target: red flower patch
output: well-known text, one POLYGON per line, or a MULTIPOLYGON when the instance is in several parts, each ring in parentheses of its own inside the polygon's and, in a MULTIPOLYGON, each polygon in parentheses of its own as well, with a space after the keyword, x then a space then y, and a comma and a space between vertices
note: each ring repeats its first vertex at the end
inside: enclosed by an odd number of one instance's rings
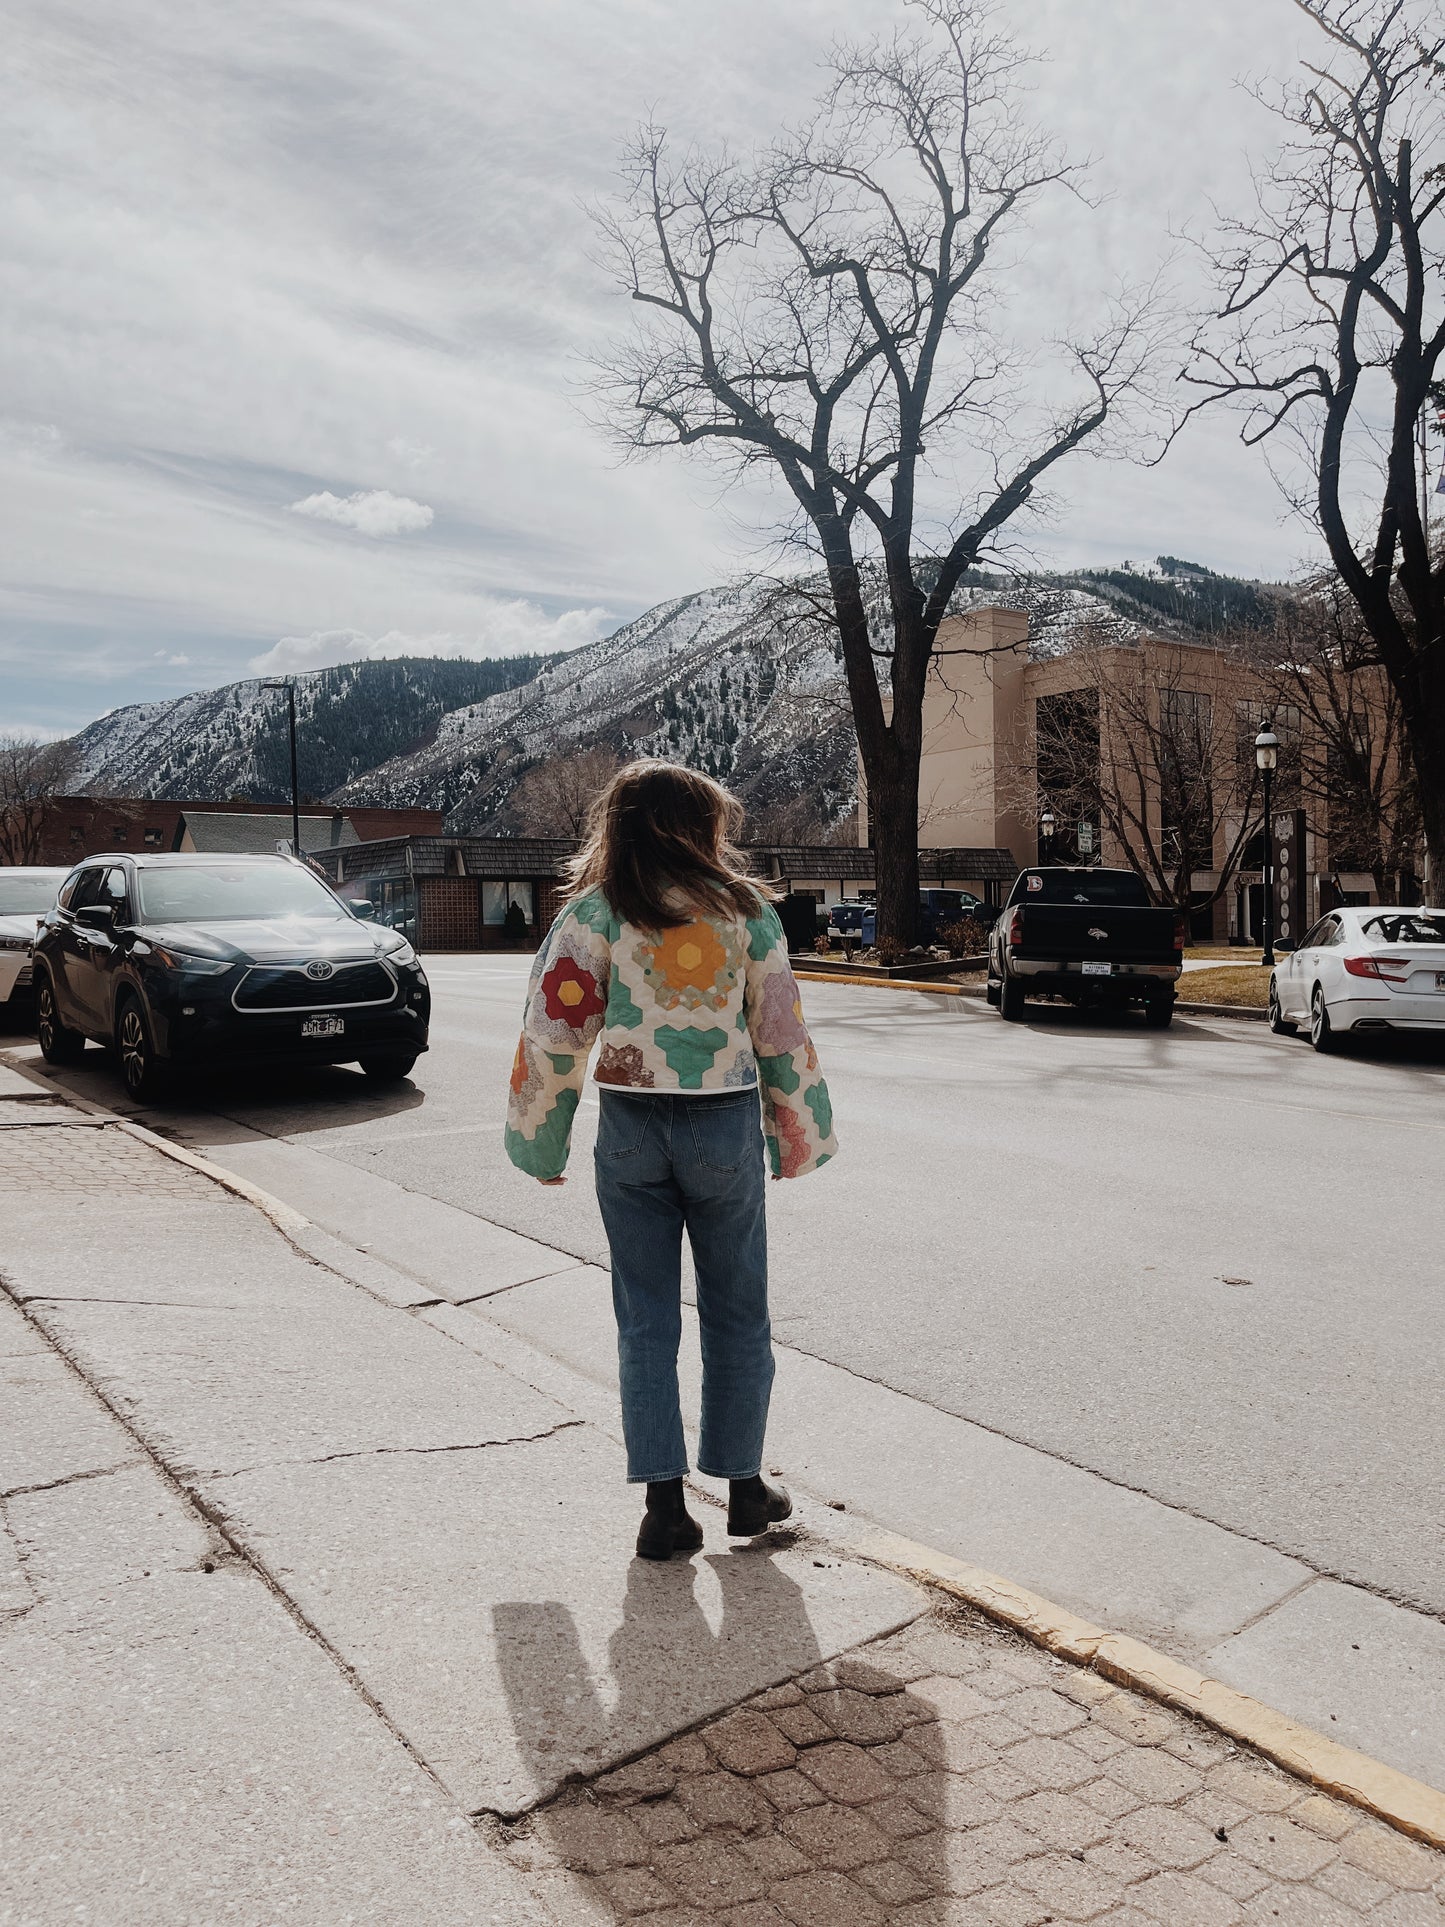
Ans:
POLYGON ((571 957, 563 956, 544 975, 540 987, 547 1016, 574 1029, 580 1029, 589 1018, 603 1014, 605 1007, 604 987, 592 973, 582 968, 571 957))

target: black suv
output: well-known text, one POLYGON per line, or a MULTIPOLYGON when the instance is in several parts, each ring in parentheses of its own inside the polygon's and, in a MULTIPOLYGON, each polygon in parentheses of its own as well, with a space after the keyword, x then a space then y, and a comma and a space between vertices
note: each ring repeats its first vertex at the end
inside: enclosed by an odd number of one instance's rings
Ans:
POLYGON ((398 932, 377 927, 337 897, 302 863, 280 856, 107 855, 88 859, 68 876, 35 941, 34 972, 36 1023, 43 1055, 53 1064, 75 1063, 89 1038, 116 1049, 130 1095, 144 1099, 156 1095, 171 1068, 358 1061, 369 1077, 403 1079, 427 1046, 430 1000, 426 977, 410 943, 398 932))

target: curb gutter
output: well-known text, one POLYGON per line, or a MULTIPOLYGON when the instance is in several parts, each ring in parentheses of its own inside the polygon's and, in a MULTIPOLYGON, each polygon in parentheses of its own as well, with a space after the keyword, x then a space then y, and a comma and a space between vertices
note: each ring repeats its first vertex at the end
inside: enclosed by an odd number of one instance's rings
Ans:
MULTIPOLYGON (((1327 1737, 1255 1699, 1129 1637, 1103 1629, 1011 1581, 908 1538, 871 1526, 829 1535, 834 1546, 942 1592, 1022 1634, 1039 1647, 1203 1721, 1325 1792, 1367 1811, 1404 1834, 1445 1850, 1445 1793, 1327 1737)), ((229 1171, 85 1099, 74 1102, 175 1161, 194 1170, 256 1207, 289 1239, 312 1222, 294 1208, 229 1171)), ((32 1081, 69 1099, 71 1095, 26 1066, 11 1065, 32 1081)), ((964 987, 904 984, 894 986, 956 995, 979 994, 964 987)), ((379 1294, 328 1258, 328 1267, 374 1297, 379 1294)), ((348 1258, 360 1257, 338 1242, 336 1248, 348 1258)))

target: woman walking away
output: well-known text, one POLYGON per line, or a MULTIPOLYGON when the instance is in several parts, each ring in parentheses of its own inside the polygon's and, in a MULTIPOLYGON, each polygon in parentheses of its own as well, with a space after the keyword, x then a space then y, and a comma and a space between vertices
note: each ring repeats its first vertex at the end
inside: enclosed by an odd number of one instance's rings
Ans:
POLYGON ((599 1036, 600 1119, 595 1154, 597 1193, 610 1248, 629 1482, 648 1487, 637 1553, 656 1560, 701 1548, 702 1531, 686 1509, 682 1482, 688 1468, 678 1393, 682 1235, 686 1229, 694 1259, 703 1372, 698 1470, 729 1482, 728 1532, 750 1538, 792 1512, 788 1494, 760 1477, 773 1367, 768 1307, 763 1142, 774 1179, 798 1177, 827 1161, 835 1151, 829 1098, 806 1027, 771 889, 748 876, 733 843, 744 814, 737 798, 706 776, 660 761, 642 761, 620 770, 595 805, 588 841, 570 868, 569 897, 535 962, 512 1079, 505 1147, 513 1163, 545 1184, 561 1184, 589 1052, 599 1036))

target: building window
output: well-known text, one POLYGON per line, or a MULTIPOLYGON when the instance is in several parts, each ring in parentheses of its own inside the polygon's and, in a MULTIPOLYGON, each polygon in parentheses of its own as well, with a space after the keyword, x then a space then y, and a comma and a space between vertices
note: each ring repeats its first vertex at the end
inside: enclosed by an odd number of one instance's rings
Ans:
POLYGON ((160 829, 152 828, 144 831, 144 842, 147 847, 160 848, 162 843, 162 833, 160 829))
POLYGON ((72 844, 78 844, 84 841, 84 833, 83 826, 79 825, 71 825, 69 831, 69 839, 72 844))
POLYGON ((482 884, 482 920, 485 927, 499 928, 505 925, 509 908, 515 903, 522 909, 530 927, 534 921, 533 888, 531 881, 494 882, 485 880, 482 884))
POLYGON ((117 844, 124 843, 127 838, 127 828, 122 825, 112 825, 110 833, 112 842, 117 844))

